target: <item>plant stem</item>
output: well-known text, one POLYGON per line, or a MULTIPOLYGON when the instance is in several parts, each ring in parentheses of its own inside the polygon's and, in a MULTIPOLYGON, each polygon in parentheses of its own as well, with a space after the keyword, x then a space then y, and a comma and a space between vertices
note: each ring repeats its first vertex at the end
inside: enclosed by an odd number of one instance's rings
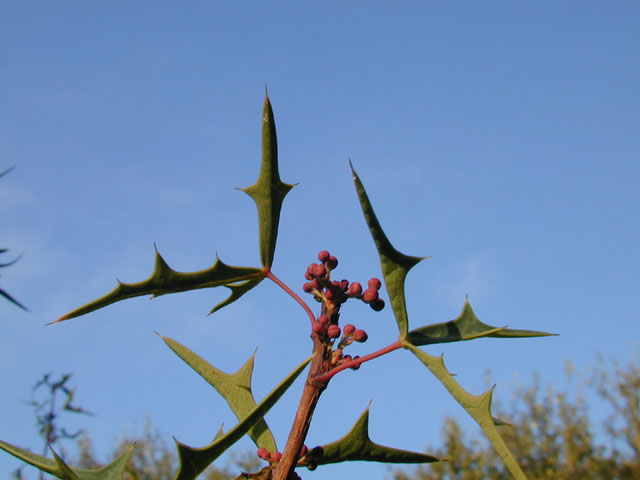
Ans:
POLYGON ((314 381, 318 383, 326 383, 335 375, 341 371, 350 368, 360 365, 365 362, 381 356, 404 346, 403 345, 401 340, 397 340, 397 341, 375 352, 361 357, 344 362, 337 367, 319 376, 315 377, 314 381))
POLYGON ((265 276, 271 280, 279 286, 288 294, 299 304, 300 304, 310 318, 312 325, 315 320, 315 316, 307 304, 294 292, 283 282, 277 277, 269 270, 267 270, 265 276))
POLYGON ((331 354, 331 348, 324 344, 313 333, 312 337, 314 344, 313 350, 316 354, 312 361, 292 427, 281 459, 273 474, 273 480, 285 480, 289 479, 294 470, 304 443, 314 411, 321 394, 325 390, 327 383, 319 383, 314 380, 317 376, 327 373, 330 364, 331 354))

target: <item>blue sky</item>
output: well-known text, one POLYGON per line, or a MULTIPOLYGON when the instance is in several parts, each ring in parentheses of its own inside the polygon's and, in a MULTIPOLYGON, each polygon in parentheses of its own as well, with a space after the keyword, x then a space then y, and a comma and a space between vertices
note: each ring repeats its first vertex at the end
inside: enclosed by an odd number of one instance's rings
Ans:
MULTIPOLYGON (((154 242, 171 267, 188 272, 210 266, 217 252, 230 265, 259 266, 255 207, 250 198, 233 188, 251 185, 258 175, 261 107, 266 83, 276 115, 282 179, 296 185, 284 204, 273 272, 299 290, 306 267, 323 248, 340 258, 338 276, 362 282, 379 273, 377 256, 358 206, 348 168, 350 157, 393 244, 406 254, 432 256, 409 273, 406 295, 412 327, 456 318, 467 294, 478 317, 488 324, 559 332, 559 337, 510 341, 491 339, 432 347, 472 393, 485 389, 484 372, 490 368, 497 398, 508 399, 510 384, 539 370, 542 380, 562 388, 566 360, 586 372, 598 353, 624 363, 638 352, 639 333, 637 312, 640 223, 640 100, 640 8, 636 2, 349 2, 326 2, 320 7, 309 2, 47 2, 1 2, 0 168, 17 167, 0 181, 1 246, 24 258, 3 273, 0 285, 30 307, 30 315, 0 301, 1 383, 0 438, 35 450, 41 447, 27 401, 30 387, 45 372, 73 372, 79 403, 99 415, 76 420, 90 433, 99 454, 105 455, 121 433, 142 425, 147 414, 165 434, 196 446, 207 444, 221 422, 233 426, 234 418, 218 395, 165 347, 154 330, 182 342, 223 370, 233 371, 258 347, 254 383, 259 398, 309 353, 308 322, 302 310, 267 281, 239 302, 207 318, 206 314, 227 292, 210 290, 122 302, 85 317, 45 328, 43 324, 113 288, 116 280, 140 281, 152 271, 154 242)), ((438 442, 442 415, 466 416, 430 374, 408 352, 398 352, 335 378, 321 401, 308 441, 311 446, 332 441, 347 431, 371 399, 371 437, 380 443, 417 450, 438 442)), ((362 306, 347 304, 341 317, 368 331, 370 340, 351 353, 364 354, 394 341, 396 329, 390 309, 377 314, 362 306)), ((267 418, 281 447, 284 443, 301 387, 299 381, 267 418)), ((384 478, 387 466, 353 464, 306 473, 304 478, 384 478)), ((2 454, 0 470, 5 477, 18 463, 2 454)), ((598 404, 592 404, 594 415, 605 415, 598 404)))

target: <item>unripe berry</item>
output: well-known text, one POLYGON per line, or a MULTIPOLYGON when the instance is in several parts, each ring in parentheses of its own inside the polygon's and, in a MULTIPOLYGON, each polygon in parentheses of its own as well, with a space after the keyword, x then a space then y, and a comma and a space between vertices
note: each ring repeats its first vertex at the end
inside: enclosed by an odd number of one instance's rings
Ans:
POLYGON ((308 282, 303 284, 303 291, 307 293, 310 293, 313 289, 312 283, 308 282))
POLYGON ((327 331, 327 335, 331 338, 336 338, 340 336, 340 331, 341 333, 340 327, 337 325, 333 324, 328 327, 327 331))
POLYGON ((361 284, 357 282, 352 282, 347 291, 347 295, 350 297, 359 297, 362 293, 362 288, 361 284))
POLYGON ((273 462, 278 462, 280 461, 282 457, 282 453, 281 452, 277 452, 273 454, 272 459, 273 462))
POLYGON ((347 291, 347 290, 349 286, 349 281, 345 279, 343 279, 339 282, 340 288, 343 291, 347 291))
POLYGON ((384 308, 385 304, 384 300, 380 298, 379 298, 374 301, 370 303, 370 307, 375 311, 380 311, 384 308))
POLYGON ((378 292, 377 290, 372 288, 368 288, 368 289, 364 291, 362 298, 363 299, 365 303, 370 303, 378 299, 378 292))
POLYGON ((319 252, 317 257, 320 262, 325 262, 330 258, 330 254, 328 251, 324 250, 323 250, 319 252))
POLYGON ((367 342, 365 341, 369 338, 367 334, 364 330, 358 329, 354 332, 354 337, 355 341, 362 343, 367 342))
POLYGON ((264 447, 260 447, 257 451, 257 456, 265 460, 269 460, 271 459, 271 455, 269 451, 265 448, 264 447))
POLYGON ((335 269, 337 267, 338 263, 338 261, 336 257, 335 256, 331 256, 327 259, 326 264, 328 269, 331 270, 335 269))
POLYGON ((321 315, 318 319, 318 323, 320 323, 322 325, 327 325, 330 321, 329 317, 326 315, 321 315))
POLYGON ((322 264, 314 264, 312 272, 311 272, 313 276, 317 278, 322 277, 326 274, 326 269, 324 265, 322 264))
POLYGON ((321 324, 318 322, 314 322, 312 325, 312 329, 313 333, 318 334, 319 334, 325 330, 325 326, 321 324))
POLYGON ((354 325, 350 324, 348 324, 343 327, 343 336, 346 337, 347 337, 354 333, 356 329, 354 325))
POLYGON ((374 277, 374 278, 369 279, 368 283, 368 287, 373 289, 378 290, 381 288, 381 281, 377 278, 374 277))

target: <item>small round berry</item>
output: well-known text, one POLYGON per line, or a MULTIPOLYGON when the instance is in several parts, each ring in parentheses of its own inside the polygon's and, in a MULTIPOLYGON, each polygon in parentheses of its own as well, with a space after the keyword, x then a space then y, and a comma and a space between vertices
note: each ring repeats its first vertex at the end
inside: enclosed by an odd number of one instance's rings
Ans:
POLYGON ((350 355, 346 354, 348 355, 343 355, 342 360, 344 362, 350 361, 352 359, 351 355, 350 355))
POLYGON ((323 250, 319 252, 317 257, 319 261, 324 263, 325 262, 330 258, 330 254, 327 250, 323 250))
POLYGON ((362 343, 367 342, 365 341, 369 338, 367 334, 364 330, 358 329, 354 331, 354 337, 355 341, 362 343))
POLYGON ((343 327, 343 336, 346 337, 350 336, 351 335, 355 332, 356 329, 354 325, 350 324, 348 324, 343 327))
POLYGON ((313 289, 312 283, 308 282, 303 284, 303 291, 307 293, 310 293, 313 289))
POLYGON ((335 296, 333 291, 329 289, 327 289, 324 293, 325 297, 330 300, 333 299, 334 299, 335 296))
POLYGON ((377 299, 370 303, 370 307, 375 311, 380 311, 384 308, 385 304, 384 300, 380 298, 377 299))
POLYGON ((347 295, 350 297, 359 297, 362 293, 362 288, 361 284, 357 282, 352 282, 347 291, 347 295))
POLYGON ((348 290, 349 285, 349 281, 345 279, 342 279, 339 283, 341 290, 346 291, 348 290))
POLYGON ((318 322, 314 322, 312 325, 312 329, 313 333, 318 334, 324 332, 325 328, 326 327, 318 322))
POLYGON ((265 460, 269 460, 271 459, 271 455, 269 451, 265 448, 264 447, 260 447, 257 451, 257 456, 265 460))
POLYGON ((317 278, 314 278, 311 282, 311 284, 312 288, 318 290, 321 288, 317 278))
POLYGON ((318 319, 318 323, 322 324, 320 325, 325 325, 329 324, 330 320, 328 316, 326 315, 321 315, 318 319))
POLYGON ((377 290, 372 288, 368 288, 368 289, 364 291, 362 298, 363 299, 365 303, 370 303, 378 299, 378 292, 377 290))
POLYGON ((306 271, 304 276, 306 280, 311 280, 313 278, 308 268, 307 271, 306 271))
POLYGON ((381 281, 377 278, 374 277, 374 278, 369 279, 368 283, 368 287, 373 289, 378 290, 381 288, 381 281))
POLYGON ((273 462, 278 462, 280 461, 282 457, 282 453, 281 452, 277 452, 273 454, 272 459, 273 462))
POLYGON ((328 269, 331 270, 335 269, 338 265, 338 261, 336 257, 335 256, 331 256, 327 259, 326 264, 328 269))
POLYGON ((312 275, 318 278, 325 276, 326 272, 326 267, 322 264, 314 264, 312 275))
POLYGON ((337 325, 333 324, 328 327, 327 331, 327 335, 331 338, 336 338, 340 336, 340 331, 341 333, 340 327, 337 325))

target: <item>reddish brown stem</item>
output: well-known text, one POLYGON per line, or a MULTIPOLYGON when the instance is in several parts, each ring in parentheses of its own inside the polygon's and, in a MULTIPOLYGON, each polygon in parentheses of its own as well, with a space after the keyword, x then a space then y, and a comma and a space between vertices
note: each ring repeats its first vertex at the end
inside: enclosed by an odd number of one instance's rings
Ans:
POLYGON ((310 319, 312 324, 315 320, 315 316, 307 304, 292 290, 269 270, 267 270, 265 276, 271 280, 279 286, 288 294, 298 303, 299 303, 308 315, 310 319))
POLYGON ((314 411, 320 396, 326 387, 328 383, 317 383, 313 378, 327 372, 331 356, 331 348, 319 340, 315 334, 311 336, 314 342, 314 352, 317 352, 312 361, 300 401, 288 439, 282 457, 273 474, 273 480, 286 480, 291 477, 299 457, 300 452, 304 443, 314 411))
POLYGON ((367 355, 341 363, 339 366, 325 373, 314 378, 314 381, 318 383, 326 383, 335 375, 341 371, 350 368, 360 365, 363 363, 386 354, 399 348, 402 348, 402 340, 397 340, 397 341, 377 351, 367 355))

